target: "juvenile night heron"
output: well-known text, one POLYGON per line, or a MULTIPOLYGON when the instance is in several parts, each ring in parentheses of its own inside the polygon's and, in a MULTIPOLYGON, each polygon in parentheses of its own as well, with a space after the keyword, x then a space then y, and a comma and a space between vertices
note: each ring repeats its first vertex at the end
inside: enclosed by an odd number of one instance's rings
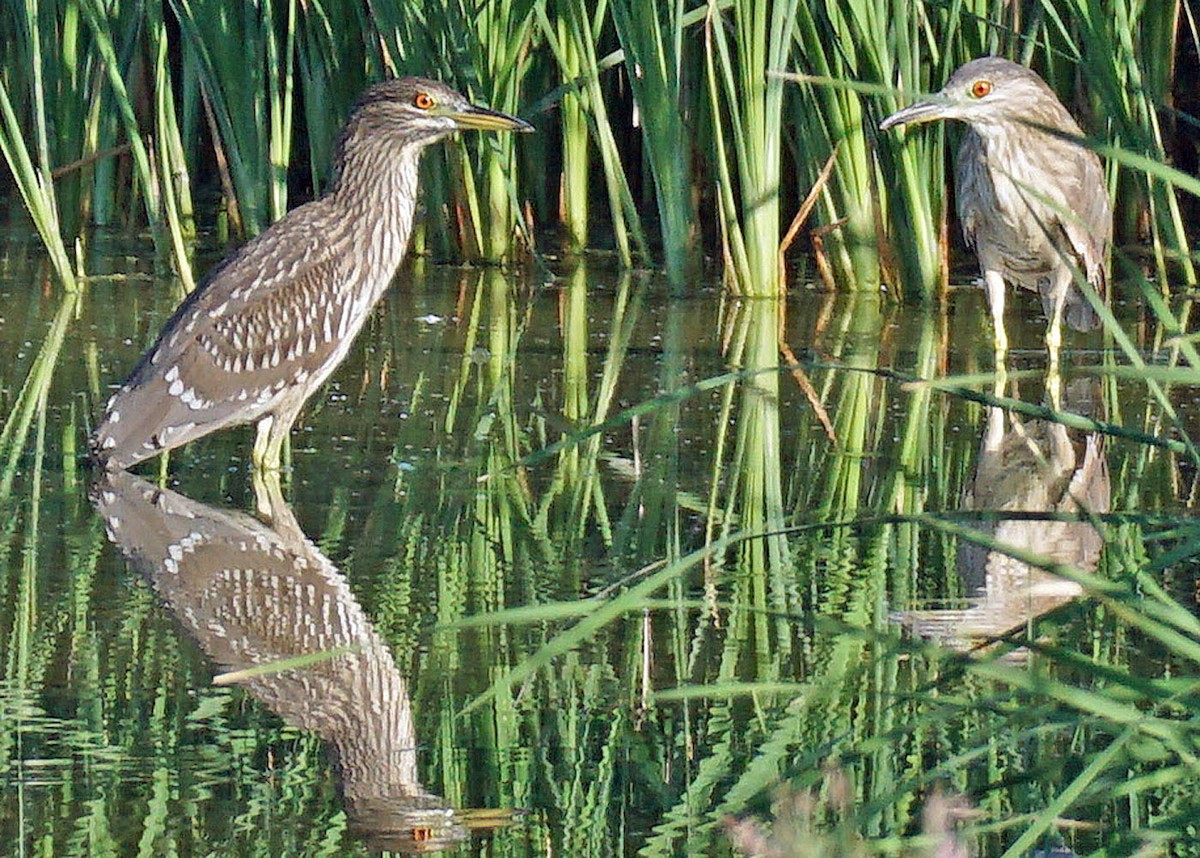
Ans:
POLYGON ((1002 58, 988 57, 970 61, 956 70, 939 94, 890 115, 880 125, 881 131, 904 124, 955 118, 969 125, 958 152, 955 173, 957 211, 969 246, 975 249, 984 278, 1000 354, 1008 348, 1003 323, 1005 281, 1039 293, 1050 323, 1046 338, 1052 361, 1056 362, 1062 319, 1078 331, 1096 328, 1100 319, 1074 281, 1076 270, 1103 296, 1106 280, 1105 259, 1112 232, 1112 214, 1101 165, 1096 154, 1068 137, 1082 137, 1081 129, 1046 83, 1035 72, 1002 58))
POLYGON ((257 468, 278 469, 282 445, 301 407, 345 357, 354 338, 395 275, 407 248, 417 200, 419 159, 424 148, 455 131, 468 129, 530 131, 532 127, 522 120, 469 103, 462 95, 435 81, 409 77, 377 83, 365 89, 340 136, 334 153, 332 182, 325 196, 295 209, 221 263, 181 305, 111 401, 91 443, 96 457, 110 470, 125 469, 142 460, 228 426, 258 423, 252 459, 257 468))

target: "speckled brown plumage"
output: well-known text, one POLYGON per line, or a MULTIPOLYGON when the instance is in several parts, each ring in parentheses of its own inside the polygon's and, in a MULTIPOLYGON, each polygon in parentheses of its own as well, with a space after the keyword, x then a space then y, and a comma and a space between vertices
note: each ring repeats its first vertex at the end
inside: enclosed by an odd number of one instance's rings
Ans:
POLYGON ((459 129, 531 130, 523 121, 475 106, 445 85, 419 78, 404 78, 373 85, 364 92, 341 134, 335 151, 333 183, 325 196, 293 210, 218 266, 180 307, 111 401, 91 443, 96 458, 110 469, 120 469, 223 428, 246 423, 259 424, 253 457, 256 467, 278 468, 281 447, 302 405, 341 362, 365 320, 390 283, 404 255, 415 214, 419 157, 426 146, 459 129))
MULTIPOLYGON (((1103 434, 1078 432, 1052 420, 1022 419, 997 407, 988 407, 975 470, 963 489, 962 509, 984 511, 995 516, 970 524, 985 540, 981 542, 959 538, 956 561, 967 602, 961 607, 897 612, 893 617, 917 634, 954 648, 966 649, 1027 625, 1035 618, 1083 594, 1080 584, 1030 562, 1030 557, 1094 573, 1106 541, 1092 520, 1059 520, 1054 514, 1101 515, 1111 509, 1111 483, 1103 434), (1036 513, 1049 513, 1045 518, 1029 517, 1036 513)), ((1092 379, 1074 379, 1067 387, 1062 408, 1091 416, 1101 403, 1099 384, 1092 379)))
MULTIPOLYGON (((1105 259, 1112 232, 1112 214, 1102 167, 1096 154, 1076 141, 1083 132, 1046 83, 1033 71, 1002 58, 986 57, 969 62, 957 69, 937 96, 902 109, 881 122, 881 130, 908 123, 954 118, 968 124, 955 164, 955 189, 957 209, 967 242, 977 253, 999 337, 1003 341, 1004 282, 1040 293, 1048 317, 1061 316, 1073 329, 1090 330, 1100 322, 1090 303, 1073 281, 1076 269, 1101 296, 1106 286, 1105 259)), ((1052 324, 1047 343, 1057 343, 1057 333, 1052 324)))
POLYGON ((93 502, 114 544, 150 585, 185 633, 196 642, 218 670, 291 726, 312 732, 328 744, 350 828, 379 850, 407 852, 446 848, 466 838, 470 828, 499 827, 511 821, 512 812, 459 810, 421 784, 418 769, 418 735, 409 689, 387 645, 357 601, 345 576, 304 535, 280 493, 277 474, 254 480, 256 506, 269 524, 239 513, 217 509, 153 485, 127 472, 106 472, 92 488, 93 502))

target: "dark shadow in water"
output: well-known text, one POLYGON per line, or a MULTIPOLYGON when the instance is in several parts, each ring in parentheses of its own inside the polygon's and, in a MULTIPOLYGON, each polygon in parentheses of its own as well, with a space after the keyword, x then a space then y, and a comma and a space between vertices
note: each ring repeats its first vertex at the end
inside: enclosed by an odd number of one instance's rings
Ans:
POLYGON ((287 723, 312 732, 328 743, 351 830, 373 849, 411 853, 443 850, 465 840, 472 830, 490 830, 510 824, 512 810, 458 810, 424 789, 418 778, 416 737, 408 685, 341 573, 304 535, 279 490, 278 480, 255 480, 256 505, 268 524, 240 513, 216 509, 122 472, 102 476, 92 488, 93 503, 106 524, 108 534, 133 567, 144 575, 190 636, 225 673, 214 681, 240 685, 287 723))
MULTIPOLYGON (((1036 555, 1053 564, 1068 564, 1087 572, 1095 571, 1105 541, 1091 522, 1027 518, 1004 519, 1002 513, 1108 513, 1111 503, 1111 485, 1102 435, 1077 431, 1044 419, 1022 420, 1019 415, 994 407, 987 407, 983 434, 974 472, 964 488, 962 509, 997 513, 996 518, 971 525, 998 545, 994 548, 959 539, 956 564, 968 598, 965 608, 897 612, 895 619, 918 635, 955 649, 966 650, 1027 625, 1034 619, 1083 594, 1080 585, 1011 556, 1003 548, 1036 555)), ((1094 417, 1101 391, 1092 379, 1077 379, 1066 387, 1062 409, 1094 417)), ((1028 653, 1023 649, 1007 654, 1008 659, 1022 660, 1028 653)))

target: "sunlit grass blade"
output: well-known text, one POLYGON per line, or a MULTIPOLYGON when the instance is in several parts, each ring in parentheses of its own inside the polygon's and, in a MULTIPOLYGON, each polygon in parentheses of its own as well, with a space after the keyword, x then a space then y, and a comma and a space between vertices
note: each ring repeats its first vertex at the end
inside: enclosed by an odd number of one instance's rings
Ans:
POLYGON ((0 80, 0 148, 13 175, 22 198, 50 258, 56 274, 66 290, 71 293, 77 290, 76 279, 59 228, 57 207, 48 170, 34 166, 25 142, 22 127, 16 116, 4 82, 0 80))
POLYGON ((24 453, 29 431, 35 418, 43 419, 57 362, 79 301, 79 293, 75 292, 64 296, 19 392, 13 407, 0 430, 0 502, 7 501, 10 496, 20 457, 24 453))

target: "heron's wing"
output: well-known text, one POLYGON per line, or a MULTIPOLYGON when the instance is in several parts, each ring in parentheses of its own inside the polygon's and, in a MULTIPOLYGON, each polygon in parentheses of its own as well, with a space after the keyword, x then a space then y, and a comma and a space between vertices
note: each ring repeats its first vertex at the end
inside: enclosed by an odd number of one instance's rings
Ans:
POLYGON ((284 369, 319 366, 346 336, 355 295, 342 286, 351 278, 351 254, 333 251, 340 243, 332 239, 320 218, 290 218, 274 225, 219 268, 176 314, 131 381, 137 385, 156 375, 167 375, 175 365, 185 376, 183 383, 208 400, 218 400, 245 389, 256 395, 268 386, 295 380, 284 369))
POLYGON ((327 366, 353 334, 353 319, 360 315, 355 301, 368 300, 341 287, 353 277, 348 254, 332 252, 338 244, 324 228, 324 218, 314 217, 278 222, 216 269, 176 312, 156 343, 110 402, 106 420, 96 432, 97 452, 116 467, 123 467, 227 425, 254 420, 273 407, 274 400, 289 387, 303 384, 327 366))
POLYGON ((164 356, 188 349, 190 343, 212 338, 214 358, 219 363, 267 344, 270 338, 294 336, 304 328, 301 311, 311 308, 321 296, 321 285, 332 286, 345 257, 332 251, 338 242, 330 240, 325 217, 320 217, 323 201, 302 208, 314 208, 313 216, 291 217, 276 223, 217 266, 177 310, 146 358, 160 364, 164 356))
MULTIPOLYGON (((1059 170, 1057 180, 1053 183, 1055 208, 1050 217, 1056 231, 1052 238, 1059 252, 1073 258, 1090 285, 1103 301, 1107 292, 1106 257, 1112 229, 1112 215, 1102 169, 1096 154, 1072 141, 1056 138, 1047 145, 1059 170)), ((1067 292, 1063 317, 1070 327, 1083 331, 1092 330, 1100 324, 1099 316, 1079 289, 1071 288, 1067 292)), ((1048 279, 1039 289, 1047 314, 1053 312, 1053 281, 1048 279)))
POLYGON ((1064 204, 1073 215, 1060 218, 1063 231, 1073 251, 1077 254, 1089 283, 1103 296, 1106 284, 1105 259, 1112 232, 1112 213, 1103 171, 1099 159, 1094 152, 1072 143, 1066 159, 1069 166, 1064 175, 1071 180, 1066 186, 1064 204))
POLYGON ((984 143, 978 133, 968 127, 963 136, 955 163, 955 195, 957 211, 968 248, 973 250, 977 249, 977 231, 980 227, 983 214, 983 206, 989 205, 994 198, 994 190, 984 162, 986 153, 984 143))

